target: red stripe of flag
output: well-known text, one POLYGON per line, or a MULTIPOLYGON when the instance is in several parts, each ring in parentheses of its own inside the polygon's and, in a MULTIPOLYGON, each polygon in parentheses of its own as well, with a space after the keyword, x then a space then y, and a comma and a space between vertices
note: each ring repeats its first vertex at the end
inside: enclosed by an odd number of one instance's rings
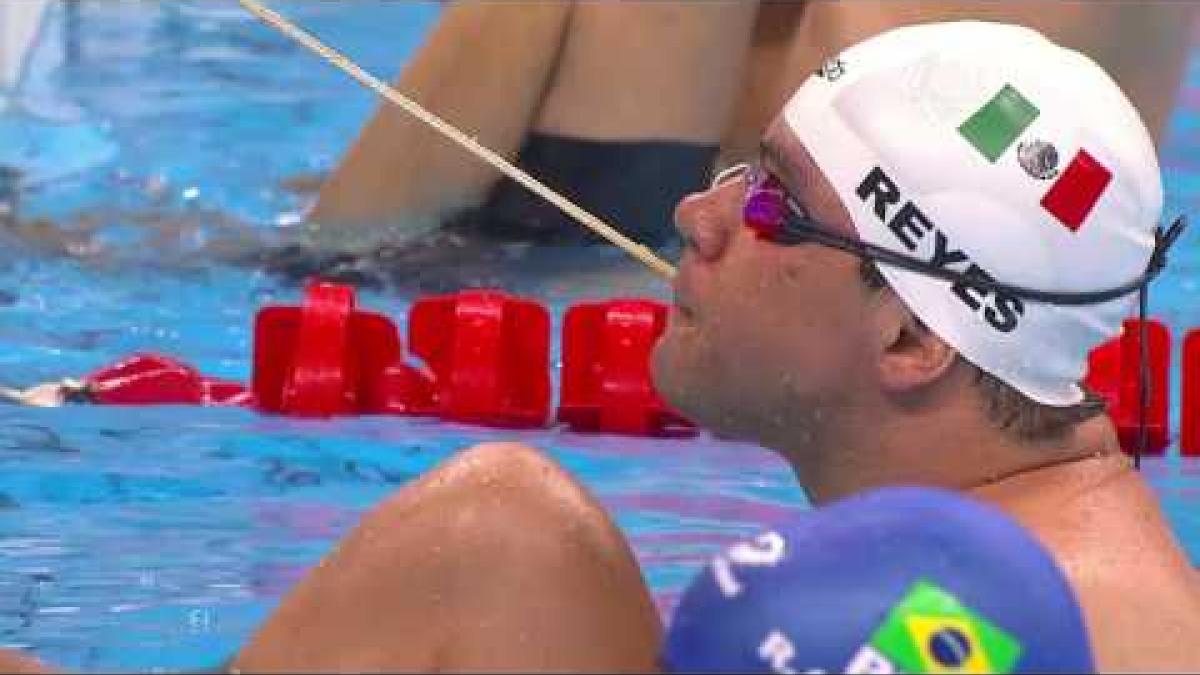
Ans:
POLYGON ((1061 223, 1073 231, 1077 231, 1091 211, 1111 180, 1112 173, 1091 156, 1086 150, 1080 149, 1063 174, 1054 184, 1041 201, 1042 206, 1058 219, 1061 223))

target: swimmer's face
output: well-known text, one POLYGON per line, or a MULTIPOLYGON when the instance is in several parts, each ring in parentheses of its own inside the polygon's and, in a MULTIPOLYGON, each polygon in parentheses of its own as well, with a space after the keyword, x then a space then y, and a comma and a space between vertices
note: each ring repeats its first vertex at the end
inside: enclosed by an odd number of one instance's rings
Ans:
MULTIPOLYGON (((875 295, 860 279, 858 257, 813 243, 785 247, 760 239, 743 223, 744 177, 684 198, 674 216, 686 246, 675 283, 675 301, 667 329, 654 352, 654 372, 659 391, 679 410, 718 435, 747 439, 778 449, 819 440, 826 425, 841 410, 857 406, 872 384, 872 300, 875 295)), ((834 192, 787 125, 777 119, 763 139, 762 168, 777 176, 788 193, 816 220, 845 235, 855 236, 849 217, 834 192)))

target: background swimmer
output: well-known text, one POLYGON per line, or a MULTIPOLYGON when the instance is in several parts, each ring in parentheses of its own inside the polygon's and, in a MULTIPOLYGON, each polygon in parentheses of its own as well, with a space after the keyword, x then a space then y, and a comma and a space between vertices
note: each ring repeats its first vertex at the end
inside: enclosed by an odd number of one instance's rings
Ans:
POLYGON ((999 506, 1030 528, 1053 553, 1080 597, 1101 670, 1194 669, 1200 657, 1192 646, 1200 627, 1200 580, 1170 530, 1153 493, 1120 450, 1111 422, 1078 386, 1092 341, 1118 332, 1135 299, 1071 308, 1024 301, 1018 324, 1006 332, 988 322, 982 299, 994 292, 976 276, 953 283, 881 263, 853 245, 864 241, 928 262, 937 250, 933 226, 996 280, 1049 290, 1096 289, 1124 284, 1145 271, 1155 247, 1153 232, 1162 210, 1160 174, 1150 135, 1116 85, 1092 63, 1013 26, 951 22, 896 29, 865 41, 838 56, 842 67, 808 79, 763 137, 761 160, 745 172, 681 203, 676 217, 687 246, 676 279, 676 310, 656 352, 656 383, 678 410, 723 435, 757 441, 786 458, 816 504, 885 485, 932 485, 964 491, 999 506), (1063 161, 1059 175, 1042 179, 1020 164, 1017 147, 1035 137, 1058 144, 1063 161), (913 253, 904 242, 911 224, 927 234, 913 253), (896 189, 879 187, 873 177, 882 169, 896 189), (1046 194, 1069 194, 1071 209, 1046 194), (1080 174, 1083 153, 1097 162, 1080 174))

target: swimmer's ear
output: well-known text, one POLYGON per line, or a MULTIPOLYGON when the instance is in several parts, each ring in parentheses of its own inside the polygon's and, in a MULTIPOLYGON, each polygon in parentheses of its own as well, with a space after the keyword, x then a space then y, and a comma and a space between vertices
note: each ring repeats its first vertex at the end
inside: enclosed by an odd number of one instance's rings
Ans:
POLYGON ((890 297, 881 301, 877 309, 879 337, 878 366, 880 383, 885 390, 891 393, 900 394, 930 385, 948 373, 957 361, 957 352, 931 330, 899 300, 895 293, 888 293, 890 297))

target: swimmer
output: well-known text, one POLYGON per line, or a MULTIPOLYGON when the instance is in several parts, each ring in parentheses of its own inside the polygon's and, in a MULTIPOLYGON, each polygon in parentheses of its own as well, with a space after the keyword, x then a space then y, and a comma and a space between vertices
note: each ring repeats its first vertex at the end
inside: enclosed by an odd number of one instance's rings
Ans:
POLYGON ((1200 667, 1200 577, 1174 537, 1151 489, 1120 450, 1112 423, 1096 400, 1079 386, 1090 348, 1120 333, 1122 319, 1135 313, 1136 292, 1100 303, 1073 304, 1070 293, 1117 288, 1139 279, 1162 261, 1155 228, 1163 214, 1161 175, 1150 134, 1121 90, 1094 62, 1021 27, 955 21, 895 29, 841 52, 801 86, 767 130, 756 162, 723 175, 713 188, 683 200, 675 215, 686 245, 675 283, 675 308, 654 356, 658 390, 684 414, 722 435, 756 441, 781 453, 816 506, 875 487, 910 484, 956 489, 998 506, 1029 528, 1054 555, 1079 596, 1100 670, 1194 670, 1200 667))
POLYGON ((1096 672, 1083 617, 1068 582, 1047 552, 1026 530, 994 508, 947 491, 909 488, 888 488, 847 498, 731 547, 692 580, 675 610, 663 649, 662 667, 666 672, 883 673, 973 672, 980 673, 1096 672))
MULTIPOLYGON (((851 2, 618 3, 447 3, 436 26, 397 80, 397 88, 640 242, 657 247, 673 240, 670 211, 681 196, 704 185, 712 170, 750 156, 774 113, 827 56, 889 27, 970 17, 1032 26, 1057 42, 1090 55, 1122 85, 1161 141, 1181 81, 1199 4, 1184 2, 1114 2, 998 3, 991 0, 851 2)), ((419 272, 488 260, 502 267, 505 253, 497 243, 601 242, 567 217, 389 104, 381 106, 323 185, 310 215, 308 244, 264 257, 267 268, 297 280, 318 272, 353 282, 368 274, 410 287, 419 272)))
MULTIPOLYGON (((654 354, 657 387, 681 412, 720 435, 759 442, 785 458, 817 508, 873 489, 904 485, 951 489, 998 507, 1032 532, 1061 568, 1077 597, 1100 671, 1199 669, 1200 599, 1196 572, 1171 533, 1154 494, 1120 451, 1111 421, 1079 385, 1089 348, 1117 334, 1136 297, 1073 305, 1080 293, 1126 286, 1163 261, 1155 232, 1164 199, 1151 135, 1119 88, 1093 62, 1020 27, 968 21, 889 30, 841 53, 802 85, 768 128, 758 162, 724 174, 713 188, 683 199, 675 216, 685 243, 669 325, 654 354)), ((520 444, 492 444, 469 449, 402 489, 371 512, 287 597, 231 663, 236 670, 654 670, 663 631, 631 551, 611 519, 579 483, 541 453, 520 444)))

